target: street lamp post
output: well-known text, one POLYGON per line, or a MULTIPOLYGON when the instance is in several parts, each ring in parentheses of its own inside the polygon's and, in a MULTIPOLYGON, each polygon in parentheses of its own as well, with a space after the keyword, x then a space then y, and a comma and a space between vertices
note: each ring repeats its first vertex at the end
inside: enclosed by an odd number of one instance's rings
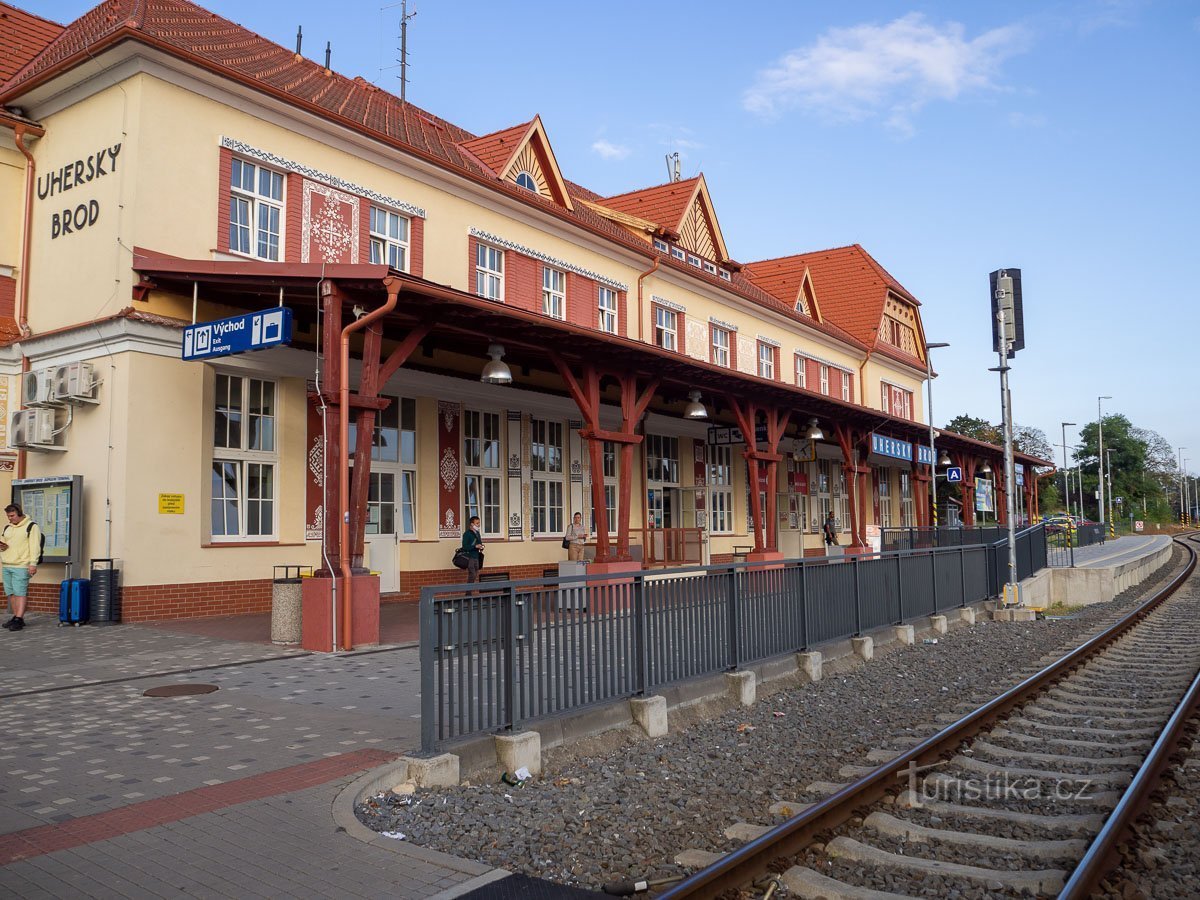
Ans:
POLYGON ((927 415, 929 426, 930 465, 930 493, 932 514, 931 523, 934 529, 938 528, 937 495, 937 487, 936 476, 937 458, 935 446, 935 432, 932 408, 932 372, 929 350, 949 347, 950 343, 942 342, 926 343, 927 379, 927 415))
POLYGON ((1180 476, 1180 521, 1183 525, 1184 521, 1183 486, 1182 488, 1183 478, 1183 471, 1182 452, 1188 448, 1180 446, 1177 450, 1177 465, 1180 476))
POLYGON ((1067 513, 1070 517, 1070 490, 1069 473, 1067 459, 1067 447, 1065 435, 1065 428, 1068 426, 1073 426, 1077 423, 1069 422, 1061 422, 1062 430, 1063 464, 1065 488, 1064 495, 1066 499, 1067 513))
POLYGON ((1106 395, 1098 397, 1098 515, 1098 520, 1102 525, 1105 520, 1104 481, 1104 462, 1103 429, 1101 402, 1105 399, 1112 399, 1111 396, 1106 395))
POLYGON ((1113 497, 1112 484, 1113 470, 1111 452, 1112 454, 1112 448, 1105 449, 1105 456, 1107 480, 1109 507, 1109 524, 1108 531, 1110 536, 1115 537, 1115 520, 1117 512, 1115 502, 1113 497))
POLYGON ((1183 508, 1185 511, 1183 524, 1186 526, 1190 525, 1192 517, 1191 512, 1190 480, 1187 475, 1187 470, 1190 459, 1184 459, 1182 464, 1183 472, 1183 508))

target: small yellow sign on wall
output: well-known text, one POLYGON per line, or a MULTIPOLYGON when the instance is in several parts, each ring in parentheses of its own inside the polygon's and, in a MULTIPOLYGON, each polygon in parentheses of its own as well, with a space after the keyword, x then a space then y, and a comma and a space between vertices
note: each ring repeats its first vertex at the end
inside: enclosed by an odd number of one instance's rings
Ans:
POLYGON ((184 514, 185 500, 185 495, 178 493, 160 493, 158 496, 158 510, 159 514, 176 514, 180 515, 184 514))

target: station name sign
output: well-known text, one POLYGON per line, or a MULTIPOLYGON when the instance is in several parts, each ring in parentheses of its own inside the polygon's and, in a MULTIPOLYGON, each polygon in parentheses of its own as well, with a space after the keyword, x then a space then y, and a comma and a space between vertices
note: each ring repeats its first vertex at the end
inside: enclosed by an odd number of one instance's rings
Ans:
MULTIPOLYGON (((38 176, 37 181, 37 196, 40 201, 45 201, 117 171, 117 160, 122 148, 122 142, 111 146, 102 147, 89 155, 72 161, 38 176)), ((73 206, 68 205, 51 215, 51 239, 83 230, 96 224, 100 215, 100 203, 95 199, 88 199, 73 206)))
MULTIPOLYGON (((871 439, 871 452, 878 455, 911 462, 913 458, 913 445, 907 442, 877 434, 872 432, 871 439)), ((917 446, 918 464, 930 464, 932 460, 932 453, 929 447, 923 444, 917 446)))
POLYGON ((189 326, 184 329, 182 360, 198 360, 230 355, 282 345, 290 343, 292 335, 292 311, 284 306, 273 309, 189 326))

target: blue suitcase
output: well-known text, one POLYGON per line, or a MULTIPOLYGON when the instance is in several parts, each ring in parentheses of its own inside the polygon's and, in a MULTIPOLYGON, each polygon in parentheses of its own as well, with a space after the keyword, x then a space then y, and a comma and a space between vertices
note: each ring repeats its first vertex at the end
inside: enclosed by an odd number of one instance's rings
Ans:
POLYGON ((61 584, 60 589, 59 612, 59 626, 68 625, 78 626, 88 621, 90 614, 90 580, 82 578, 64 580, 61 584))

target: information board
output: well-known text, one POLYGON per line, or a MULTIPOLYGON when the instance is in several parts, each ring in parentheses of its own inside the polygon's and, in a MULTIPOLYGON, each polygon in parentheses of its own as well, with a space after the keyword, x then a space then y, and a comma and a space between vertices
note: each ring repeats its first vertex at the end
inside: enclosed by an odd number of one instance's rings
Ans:
POLYGON ((259 350, 290 343, 292 334, 292 311, 284 306, 273 309, 187 326, 184 330, 182 349, 182 360, 195 360, 259 350))
POLYGON ((77 564, 81 561, 83 543, 82 476, 54 476, 14 480, 12 484, 12 502, 20 506, 26 515, 39 525, 45 538, 42 563, 77 564))

